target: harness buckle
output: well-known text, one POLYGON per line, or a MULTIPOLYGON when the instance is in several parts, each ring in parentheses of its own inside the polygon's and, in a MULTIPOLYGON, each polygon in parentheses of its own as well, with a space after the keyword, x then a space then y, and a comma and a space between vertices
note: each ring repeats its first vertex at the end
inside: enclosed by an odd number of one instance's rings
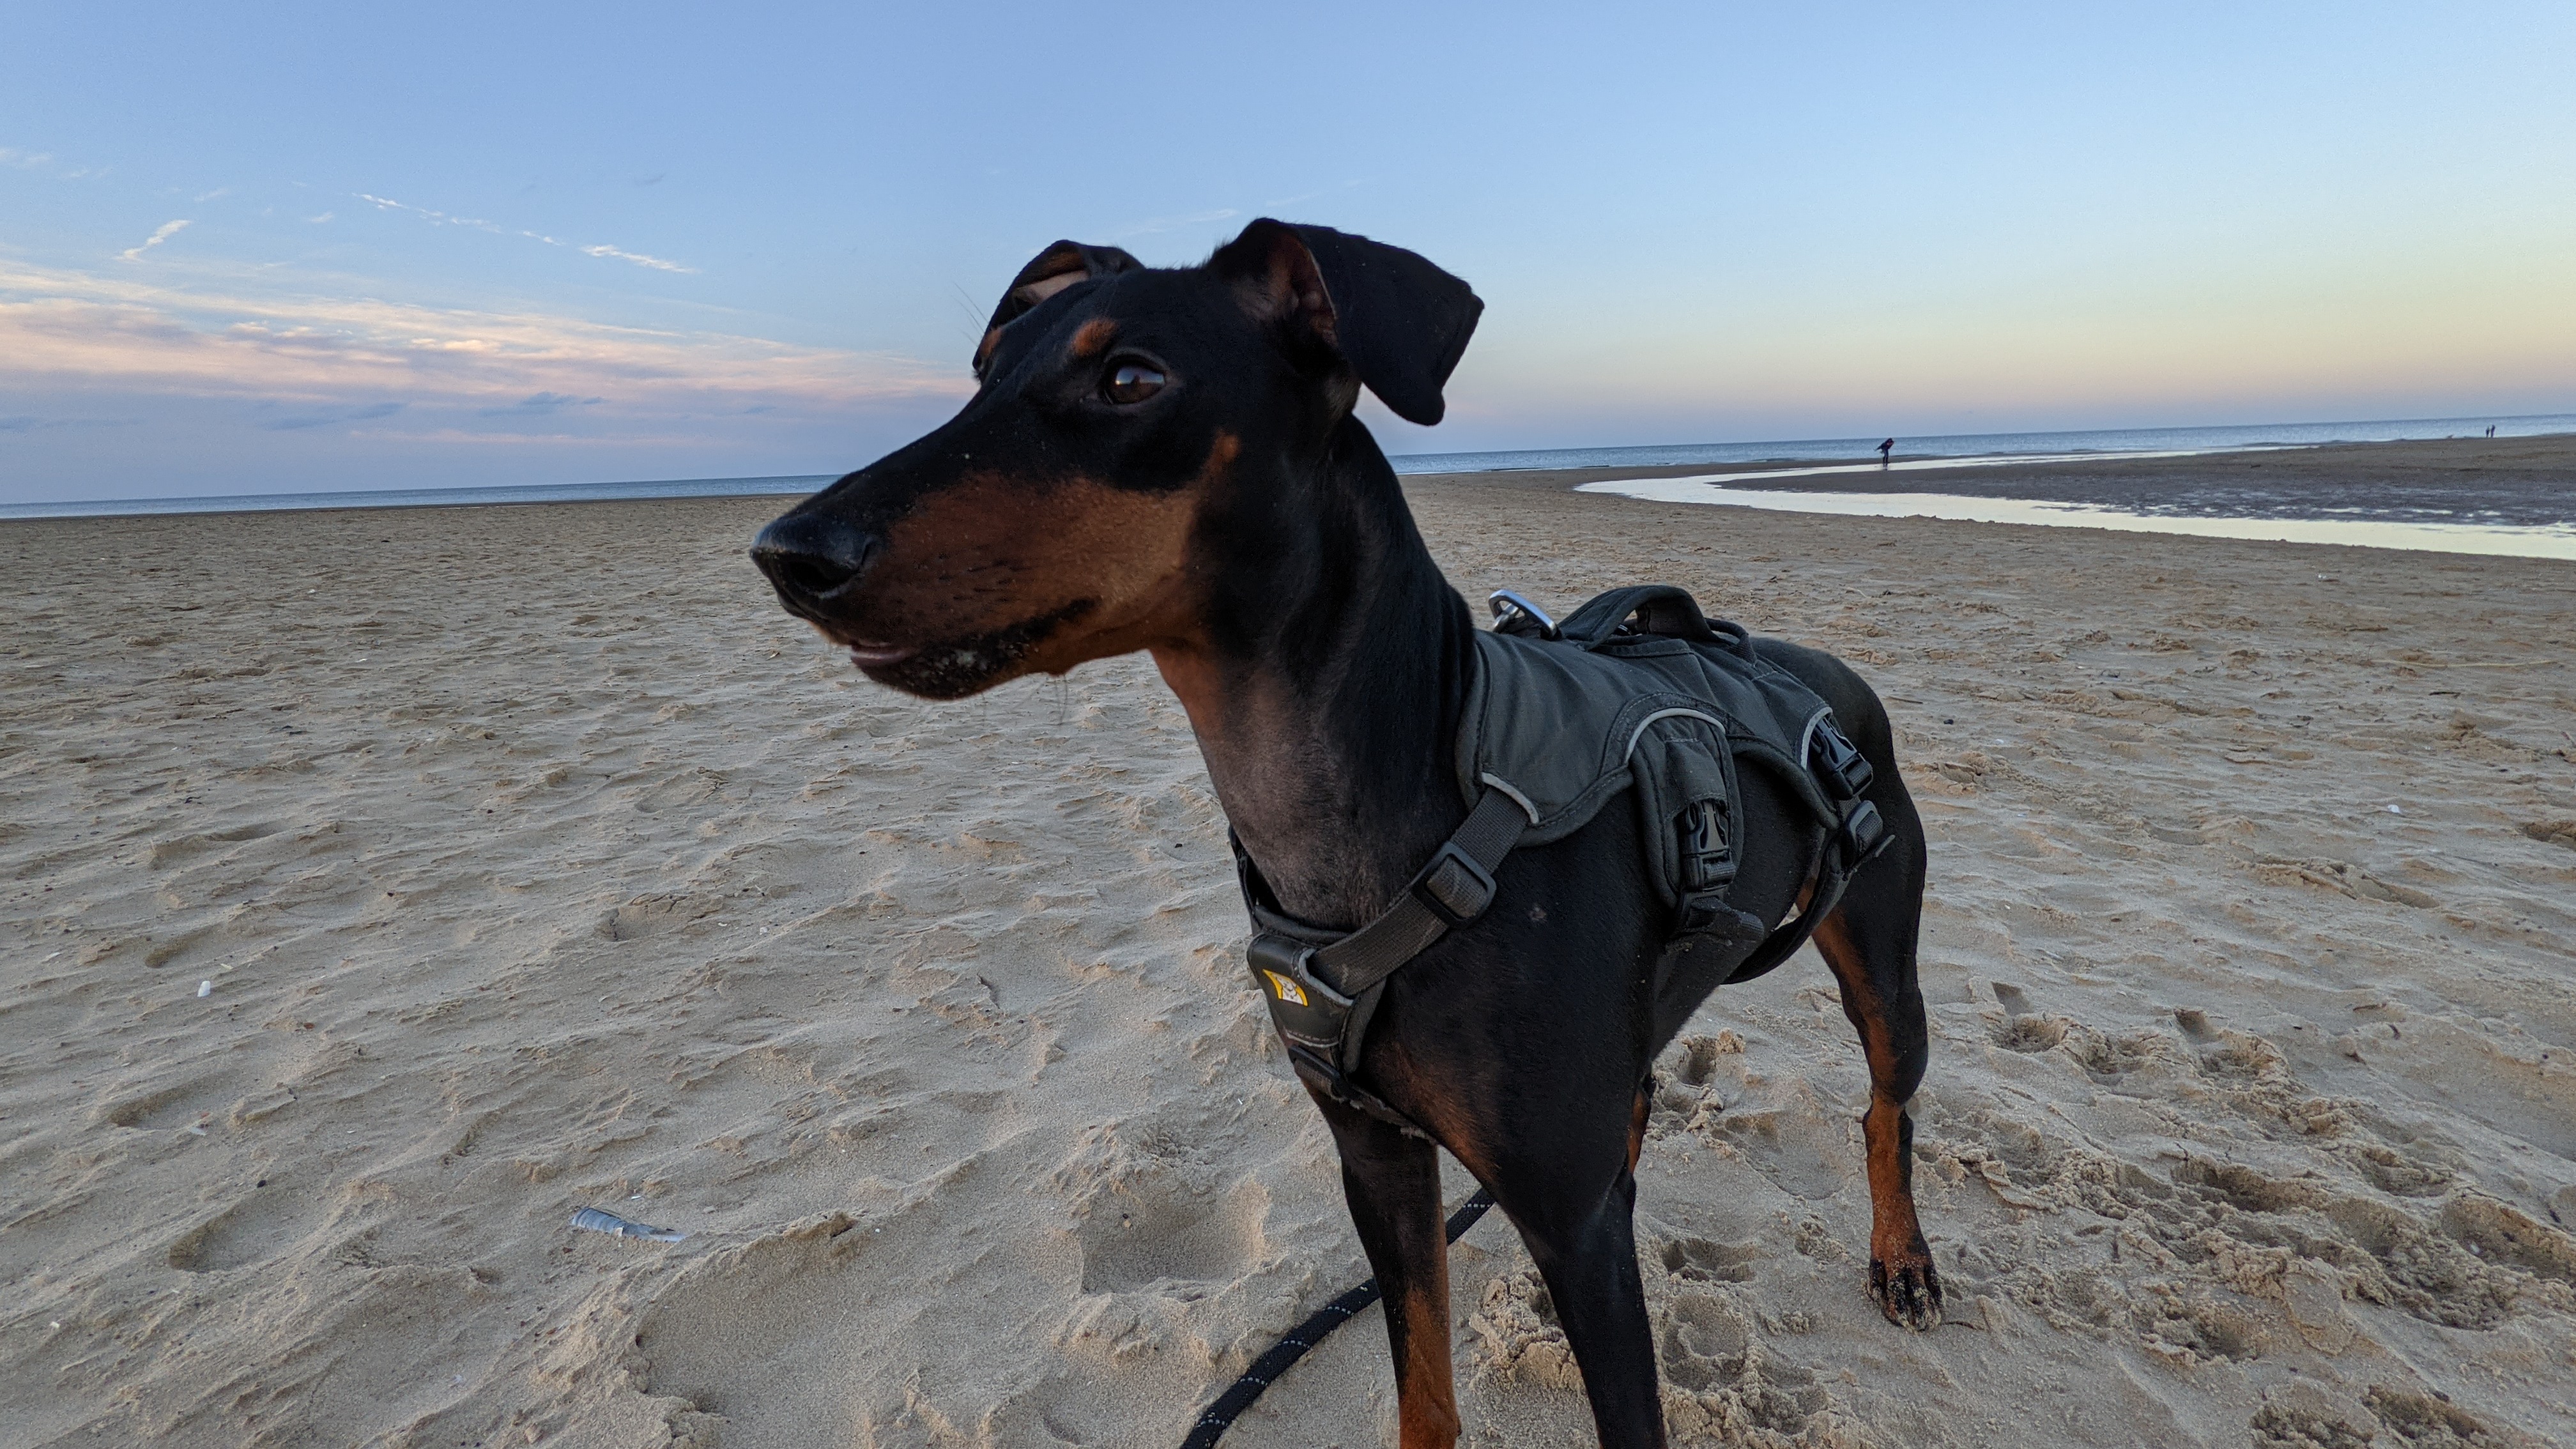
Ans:
POLYGON ((1844 818, 1841 830, 1846 861, 1854 867, 1871 858, 1885 845, 1889 837, 1883 816, 1871 802, 1862 800, 1854 804, 1844 818))
POLYGON ((1732 883, 1737 873, 1725 798, 1704 798, 1693 801, 1680 812, 1675 821, 1681 861, 1681 889, 1693 893, 1722 888, 1732 883))
POLYGON ((1453 928, 1465 925, 1483 913, 1496 893, 1496 883, 1491 873, 1453 841, 1445 844, 1408 885, 1406 890, 1453 928))
POLYGON ((1839 803, 1856 800, 1867 791, 1874 778, 1873 768, 1857 748, 1837 727, 1829 716, 1818 720, 1809 740, 1809 766, 1827 792, 1839 803))

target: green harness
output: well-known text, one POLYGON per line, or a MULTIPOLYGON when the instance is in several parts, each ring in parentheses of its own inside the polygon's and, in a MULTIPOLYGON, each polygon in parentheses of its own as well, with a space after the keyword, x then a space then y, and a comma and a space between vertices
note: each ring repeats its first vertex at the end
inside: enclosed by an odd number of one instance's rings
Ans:
POLYGON ((1283 913, 1239 840, 1231 842, 1254 933, 1247 952, 1253 977, 1298 1075, 1319 1092, 1418 1134, 1419 1129, 1355 1080, 1367 1030, 1388 977, 1447 933, 1479 919, 1495 896, 1494 872, 1517 845, 1550 843, 1576 832, 1623 789, 1639 790, 1640 865, 1669 909, 1668 945, 1693 936, 1744 954, 1725 980, 1745 981, 1772 969, 1805 942, 1860 866, 1886 845, 1885 823, 1865 795, 1873 772, 1837 726, 1830 706, 1797 678, 1754 654, 1740 626, 1706 619, 1689 593, 1666 585, 1602 593, 1559 625, 1515 594, 1495 594, 1496 629, 1476 634, 1473 669, 1454 753, 1457 782, 1469 816, 1383 913, 1350 933, 1316 927, 1283 913), (1772 930, 1727 900, 1736 872, 1741 768, 1763 768, 1823 826, 1805 909, 1772 930))

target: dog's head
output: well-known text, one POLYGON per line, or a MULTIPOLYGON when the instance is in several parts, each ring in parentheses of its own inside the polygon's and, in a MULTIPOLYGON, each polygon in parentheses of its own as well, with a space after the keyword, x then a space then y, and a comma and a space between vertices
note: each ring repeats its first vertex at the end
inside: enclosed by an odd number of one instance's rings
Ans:
POLYGON ((1402 418, 1429 425, 1443 416, 1443 390, 1483 307, 1466 284, 1413 253, 1341 232, 1259 219, 1198 268, 1148 269, 1120 249, 1056 242, 1023 268, 1005 293, 974 355, 979 391, 948 424, 820 492, 764 529, 751 553, 787 608, 842 646, 872 679, 927 697, 958 698, 1032 671, 1062 672, 1084 661, 1191 638, 1214 574, 1260 538, 1264 517, 1293 504, 1292 481, 1318 469, 1365 385, 1402 418))

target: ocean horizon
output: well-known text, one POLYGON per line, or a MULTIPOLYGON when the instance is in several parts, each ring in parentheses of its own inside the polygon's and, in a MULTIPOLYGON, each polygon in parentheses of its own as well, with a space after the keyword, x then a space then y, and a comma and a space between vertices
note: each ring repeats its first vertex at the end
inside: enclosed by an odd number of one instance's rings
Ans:
MULTIPOLYGON (((1897 438, 1897 459, 1954 459, 1998 462, 2054 457, 2113 458, 2129 455, 2184 455, 2264 449, 2482 436, 2491 425, 2499 438, 2576 433, 2576 413, 2531 415, 1936 435, 1897 438)), ((369 489, 85 500, 72 499, 0 504, 0 520, 360 508, 525 504, 736 496, 798 496, 816 491, 842 474, 821 474, 433 488, 369 489)), ((1389 455, 1399 475, 1618 468, 1720 467, 1874 460, 1878 438, 1835 438, 1389 455)), ((1758 488, 1759 473, 1741 480, 1758 488)))

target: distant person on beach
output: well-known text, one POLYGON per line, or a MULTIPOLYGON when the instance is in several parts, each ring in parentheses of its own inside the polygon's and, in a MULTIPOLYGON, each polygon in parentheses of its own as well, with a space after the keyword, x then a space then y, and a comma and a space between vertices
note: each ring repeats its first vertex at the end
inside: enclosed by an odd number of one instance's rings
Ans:
POLYGON ((1882 456, 1882 468, 1890 466, 1892 455, 1892 450, 1896 441, 1892 438, 1888 438, 1876 447, 1882 456))

